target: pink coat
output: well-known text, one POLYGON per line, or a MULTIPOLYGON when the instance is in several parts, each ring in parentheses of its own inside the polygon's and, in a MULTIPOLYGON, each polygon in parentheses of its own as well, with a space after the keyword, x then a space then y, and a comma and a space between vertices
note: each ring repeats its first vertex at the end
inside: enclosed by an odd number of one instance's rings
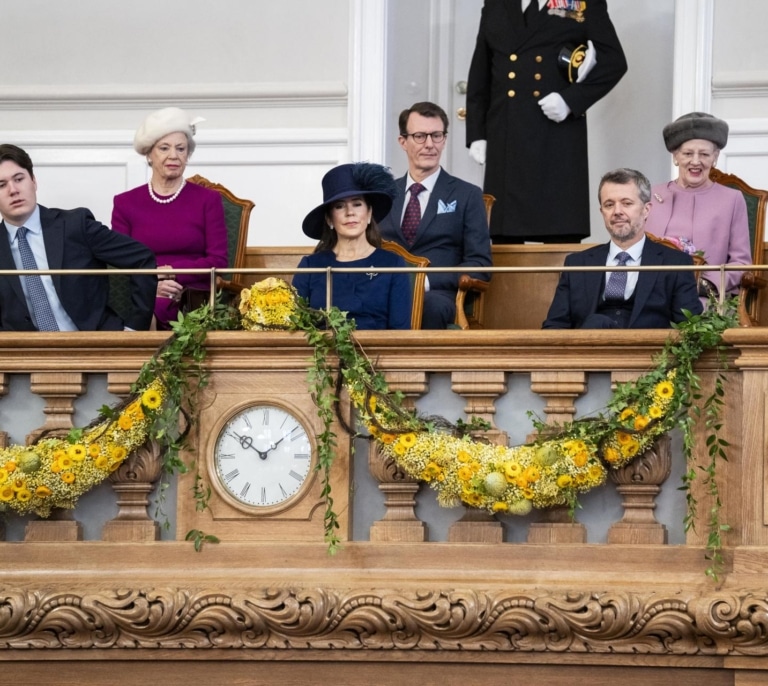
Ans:
MULTIPOLYGON (((675 182, 655 185, 652 190, 652 207, 644 229, 658 236, 688 239, 696 250, 703 251, 708 265, 734 264, 751 265, 752 261, 746 202, 740 192, 717 183, 703 189, 684 189, 675 182)), ((743 273, 729 270, 726 274, 727 293, 736 293, 743 273)), ((703 275, 719 288, 721 274, 717 271, 707 271, 703 275)))

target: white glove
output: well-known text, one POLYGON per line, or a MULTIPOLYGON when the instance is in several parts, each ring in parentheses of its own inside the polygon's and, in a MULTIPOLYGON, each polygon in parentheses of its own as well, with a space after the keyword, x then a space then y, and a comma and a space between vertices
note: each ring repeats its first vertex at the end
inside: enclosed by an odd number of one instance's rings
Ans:
POLYGON ((560 94, 554 92, 537 101, 546 117, 560 124, 570 113, 571 111, 560 94))
POLYGON ((482 165, 485 164, 486 158, 487 140, 476 140, 470 144, 469 153, 470 157, 478 164, 482 165))
POLYGON ((583 61, 579 68, 579 74, 576 80, 576 83, 581 83, 593 68, 597 61, 595 48, 591 40, 588 40, 586 53, 583 61))

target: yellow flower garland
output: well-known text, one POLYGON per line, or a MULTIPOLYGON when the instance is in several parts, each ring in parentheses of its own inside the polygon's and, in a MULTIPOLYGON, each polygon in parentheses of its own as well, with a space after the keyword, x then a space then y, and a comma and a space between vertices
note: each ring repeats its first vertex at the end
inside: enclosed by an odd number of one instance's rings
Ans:
POLYGON ((120 466, 130 453, 138 448, 148 440, 153 420, 152 415, 162 404, 164 396, 160 381, 155 381, 135 400, 122 409, 116 416, 84 431, 77 443, 59 438, 43 439, 31 446, 15 445, 0 451, 0 511, 10 510, 18 514, 34 513, 47 518, 53 508, 73 509, 78 498, 103 480, 120 466))

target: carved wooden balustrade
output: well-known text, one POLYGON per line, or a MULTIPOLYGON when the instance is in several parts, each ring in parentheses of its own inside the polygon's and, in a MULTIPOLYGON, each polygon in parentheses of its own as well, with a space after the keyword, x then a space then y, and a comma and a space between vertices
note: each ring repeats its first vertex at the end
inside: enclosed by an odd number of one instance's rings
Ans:
MULTIPOLYGON (((611 476, 622 511, 607 524, 605 543, 590 543, 584 526, 557 511, 532 517, 514 543, 505 532, 518 523, 473 512, 454 512, 442 541, 433 540, 422 512, 428 491, 374 451, 356 457, 355 469, 365 468, 379 500, 372 525, 330 558, 323 540, 296 542, 227 538, 196 553, 178 528, 174 540, 162 540, 147 501, 159 474, 157 450, 149 445, 111 476, 113 513, 94 540, 81 541, 83 508, 69 518, 26 522, 24 541, 0 541, 0 683, 66 683, 105 684, 113 664, 130 662, 135 681, 161 677, 169 684, 202 677, 248 680, 248 661, 264 683, 387 683, 417 678, 425 683, 466 684, 507 676, 543 684, 587 683, 598 668, 605 680, 620 678, 627 684, 759 684, 768 679, 768 591, 763 574, 768 558, 765 469, 768 377, 768 334, 760 328, 728 331, 727 402, 721 435, 730 443, 728 463, 720 465, 722 517, 732 528, 724 534, 725 567, 717 582, 704 575, 709 497, 698 479, 693 489, 700 506, 696 528, 685 533, 685 545, 668 545, 668 531, 654 516, 659 491, 678 487, 665 481, 677 454, 662 440, 652 452, 611 476)), ((548 419, 571 419, 596 372, 617 383, 646 371, 666 332, 424 331, 358 334, 369 356, 413 405, 441 402, 429 394, 432 380, 448 377, 452 404, 491 422, 490 440, 520 442, 531 426, 509 426, 496 421, 513 379, 523 379, 548 419)), ((27 381, 40 419, 23 435, 70 428, 91 375, 106 375, 108 392, 123 397, 138 369, 165 337, 161 333, 4 334, 0 339, 0 395, 7 396, 16 376, 27 381)), ((209 335, 209 365, 214 379, 304 373, 309 352, 301 336, 284 333, 217 332, 209 335)), ((712 385, 717 361, 707 356, 699 364, 705 394, 712 385)), ((181 486, 177 495, 180 512, 192 498, 181 486)), ((352 517, 360 506, 353 481, 350 496, 352 517)), ((2 425, 4 400, 0 398, 0 430, 13 435, 15 427, 2 425)), ((706 450, 699 444, 697 454, 704 463, 706 450)))

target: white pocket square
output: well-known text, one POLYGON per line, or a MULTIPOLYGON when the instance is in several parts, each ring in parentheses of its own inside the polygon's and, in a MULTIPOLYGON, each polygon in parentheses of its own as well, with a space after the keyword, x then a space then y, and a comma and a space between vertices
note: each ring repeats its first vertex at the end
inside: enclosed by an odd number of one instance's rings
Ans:
POLYGON ((457 201, 455 200, 450 203, 446 204, 443 200, 438 200, 438 207, 437 214, 451 213, 456 211, 457 201))

